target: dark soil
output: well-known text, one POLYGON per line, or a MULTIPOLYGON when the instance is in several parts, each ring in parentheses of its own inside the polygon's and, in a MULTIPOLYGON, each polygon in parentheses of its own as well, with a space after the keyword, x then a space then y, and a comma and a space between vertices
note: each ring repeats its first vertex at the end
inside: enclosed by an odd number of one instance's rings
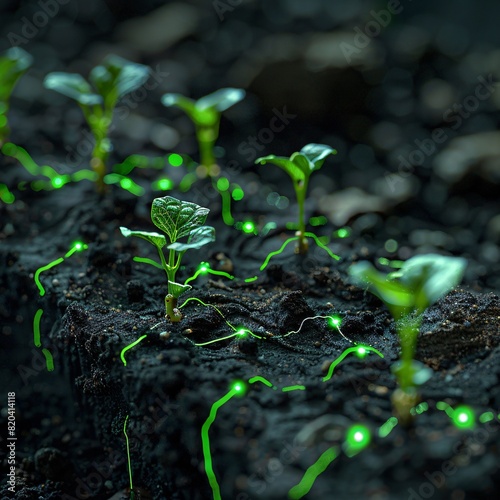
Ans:
MULTIPOLYGON (((222 404, 209 431, 211 457, 222 500, 285 499, 327 448, 339 449, 338 457, 319 475, 306 498, 310 500, 492 499, 500 487, 500 269, 497 155, 479 151, 462 175, 442 176, 431 157, 409 175, 396 178, 407 190, 399 197, 388 191, 386 175, 396 172, 401 148, 445 125, 419 99, 430 80, 449 83, 458 102, 470 93, 477 75, 464 63, 485 43, 481 37, 453 57, 438 43, 441 15, 435 7, 423 8, 434 22, 421 21, 418 12, 406 10, 399 24, 375 41, 387 52, 385 61, 367 69, 356 65, 312 71, 304 50, 310 35, 330 30, 320 11, 305 18, 291 2, 274 2, 272 16, 259 1, 228 12, 236 23, 209 24, 213 8, 190 2, 214 31, 187 34, 167 49, 143 53, 145 64, 168 63, 179 70, 165 88, 161 86, 133 111, 182 131, 174 150, 196 155, 191 126, 179 115, 158 114, 160 93, 175 90, 198 96, 223 86, 245 86, 249 97, 223 119, 220 141, 225 150, 220 167, 247 195, 231 207, 236 221, 255 220, 259 235, 250 235, 222 223, 220 198, 207 180, 199 179, 189 191, 168 193, 211 208, 208 223, 216 227, 217 241, 200 251, 187 252, 179 279, 191 277, 202 259, 216 268, 229 259, 234 281, 212 275, 199 277, 184 298, 198 298, 184 305, 182 322, 173 325, 164 319, 165 278, 158 269, 133 261, 134 256, 155 258, 154 249, 142 241, 122 238, 118 228, 153 229, 148 215, 153 197, 163 195, 149 186, 163 172, 135 170, 133 178, 147 189, 139 199, 113 185, 103 199, 85 182, 44 193, 14 188, 29 176, 13 159, 1 155, 2 181, 17 195, 14 204, 0 206, 0 284, 2 409, 9 392, 16 392, 16 499, 111 499, 130 498, 124 427, 126 416, 135 499, 213 499, 203 451, 202 428, 216 404, 237 380, 246 384, 246 393, 222 404), (469 264, 462 284, 425 312, 416 358, 434 370, 432 378, 420 389, 428 410, 416 415, 408 428, 398 424, 386 438, 379 435, 379 429, 393 414, 391 396, 397 385, 390 366, 399 359, 399 344, 393 319, 379 300, 349 282, 347 268, 357 260, 400 259, 431 252, 464 256, 469 264), (329 222, 312 230, 331 239, 328 247, 342 258, 337 263, 311 241, 309 256, 298 257, 290 246, 261 272, 258 267, 294 233, 286 226, 297 214, 290 183, 282 171, 257 167, 241 151, 242 141, 268 125, 274 110, 285 106, 296 116, 284 132, 263 148, 262 154, 289 153, 309 142, 329 143, 340 152, 312 177, 307 216, 327 215, 329 222), (346 430, 356 423, 369 428, 371 444, 350 458, 344 447, 346 430), (424 51, 407 53, 393 40, 417 24, 430 38, 424 51), (437 403, 471 406, 477 420, 474 429, 459 429, 437 403), (40 275, 46 292, 42 297, 34 281, 35 270, 64 255, 75 241, 84 241, 89 247, 40 275), (33 317, 42 308, 41 341, 53 353, 55 370, 48 373, 42 351, 33 345, 33 317), (384 355, 347 356, 324 383, 328 368, 354 342, 374 347, 384 355), (379 124, 395 123, 400 141, 387 148, 375 140, 379 124), (289 35, 286 56, 270 58, 276 44, 265 35, 289 35), (289 207, 281 210, 267 201, 275 191, 289 199, 289 207), (230 325, 256 333, 198 346, 234 333, 230 325), (331 315, 341 317, 341 334, 324 319, 303 319, 331 315), (401 116, 398 94, 414 104, 414 112, 401 116), (343 225, 351 229, 347 239, 331 237, 343 225), (274 387, 247 382, 257 375, 270 381, 274 387), (121 356, 122 349, 146 334, 141 342, 121 356), (478 422, 485 412, 494 413, 491 422, 478 422), (290 25, 274 21, 287 11, 290 25), (265 235, 262 230, 271 220, 277 226, 265 235), (397 250, 387 250, 387 240, 397 240, 397 250), (216 29, 233 37, 230 47, 216 29), (250 59, 258 75, 248 78, 250 59), (243 25, 251 35, 246 49, 243 25), (304 390, 281 390, 302 385, 304 390)), ((79 141, 84 127, 72 101, 54 101, 38 90, 30 102, 25 89, 12 104, 12 138, 43 164, 50 157, 64 165, 65 146, 79 141)), ((73 28, 99 53, 121 23, 153 10, 157 3, 101 7, 102 23, 93 24, 89 5, 73 28)), ((51 66, 43 56, 44 34, 32 43, 41 53, 31 78, 41 77, 55 65, 66 70, 71 60, 80 72, 94 64, 95 54, 71 46, 51 66)), ((138 138, 130 124, 114 131, 116 162, 137 151, 153 157, 166 154, 156 142, 138 138)), ((454 136, 482 135, 498 127, 498 107, 487 101, 454 136)), ((0 414, 2 472, 8 468, 6 452, 7 408, 0 414)), ((124 41, 115 51, 133 59, 135 54, 124 41)), ((2 476, 1 498, 13 498, 2 476)))

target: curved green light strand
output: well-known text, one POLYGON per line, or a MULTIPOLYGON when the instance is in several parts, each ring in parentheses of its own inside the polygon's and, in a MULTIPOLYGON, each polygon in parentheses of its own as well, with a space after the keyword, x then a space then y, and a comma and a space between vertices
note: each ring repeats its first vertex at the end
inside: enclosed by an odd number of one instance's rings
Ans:
POLYGON ((42 352, 44 354, 46 361, 46 366, 48 371, 51 372, 54 370, 54 366, 53 357, 49 350, 43 347, 42 352))
POLYGON ((210 442, 209 431, 211 426, 215 420, 217 415, 217 411, 232 398, 242 391, 234 387, 221 398, 212 404, 209 416, 204 423, 201 430, 202 445, 205 470, 213 495, 213 500, 221 500, 220 488, 213 468, 213 464, 210 447, 210 442))
POLYGON ((129 419, 129 415, 127 415, 124 422, 123 428, 123 432, 125 436, 126 443, 127 457, 128 468, 129 480, 131 497, 133 500, 134 496, 133 481, 132 475, 132 471, 130 453, 129 439, 127 433, 126 428, 127 430, 127 424, 129 419))
POLYGON ((306 387, 302 385, 296 385, 292 386, 283 387, 281 392, 289 392, 297 390, 306 390, 306 387))
POLYGON ((200 274, 205 274, 209 273, 210 274, 223 276, 231 280, 235 277, 226 272, 215 270, 213 270, 208 267, 205 268, 202 268, 197 270, 194 275, 187 279, 184 283, 185 285, 192 281, 196 280, 200 274))
POLYGON ((296 241, 300 238, 298 237, 292 237, 288 239, 287 239, 282 245, 279 250, 271 252, 268 255, 263 263, 260 268, 260 271, 263 271, 267 266, 271 258, 282 253, 285 249, 291 242, 296 241))
POLYGON ((323 473, 328 467, 339 455, 339 447, 331 447, 321 454, 317 461, 307 469, 299 484, 290 489, 287 497, 291 500, 299 500, 308 494, 319 475, 323 473))
POLYGON ((122 349, 120 354, 120 358, 124 365, 124 366, 128 366, 125 358, 125 353, 137 345, 149 335, 145 334, 140 337, 136 340, 122 349))
POLYGON ((40 325, 41 317, 43 314, 43 309, 38 309, 35 314, 34 317, 33 323, 34 345, 37 347, 41 347, 41 342, 40 325))
POLYGON ((311 238, 315 241, 316 245, 327 252, 329 256, 335 260, 339 261, 341 257, 335 254, 325 245, 324 245, 314 233, 306 232, 303 234, 307 237, 311 238))
MULTIPOLYGON (((306 321, 308 321, 316 319, 328 319, 332 320, 335 319, 331 316, 329 316, 317 315, 317 316, 305 318, 301 323, 298 330, 289 332, 281 336, 275 336, 278 338, 284 338, 292 334, 298 333, 301 331, 302 327, 306 321)), ((339 324, 334 324, 335 327, 339 332, 343 338, 352 344, 354 344, 354 342, 344 335, 340 329, 339 324)))
POLYGON ((396 416, 392 416, 378 429, 378 434, 380 438, 384 438, 387 437, 398 424, 398 420, 396 416))
POLYGON ((259 382, 271 388, 275 388, 275 386, 268 380, 261 376, 255 376, 251 378, 248 380, 249 384, 253 384, 259 382))
POLYGON ((57 265, 58 265, 64 261, 64 259, 65 258, 61 257, 53 261, 48 264, 37 269, 34 276, 34 280, 39 290, 41 298, 43 296, 44 296, 46 292, 45 289, 40 281, 39 277, 41 273, 48 270, 57 265))
POLYGON ((351 353, 355 353, 364 356, 368 352, 373 352, 382 358, 384 358, 383 354, 375 348, 368 346, 359 344, 353 347, 348 348, 342 352, 342 354, 335 360, 331 364, 328 371, 327 375, 323 378, 323 382, 327 381, 331 378, 336 367, 345 357, 351 353), (361 349, 364 352, 360 352, 361 349))

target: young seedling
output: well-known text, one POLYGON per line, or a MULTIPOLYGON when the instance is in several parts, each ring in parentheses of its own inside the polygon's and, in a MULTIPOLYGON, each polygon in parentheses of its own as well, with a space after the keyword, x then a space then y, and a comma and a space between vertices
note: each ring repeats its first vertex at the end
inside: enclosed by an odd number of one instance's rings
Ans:
POLYGON ((95 143, 90 164, 97 176, 96 185, 98 192, 103 193, 105 189, 104 178, 106 174, 106 165, 112 146, 108 137, 113 116, 113 112, 119 99, 140 87, 147 81, 150 71, 148 67, 140 64, 134 63, 115 55, 108 55, 101 64, 92 69, 89 76, 89 82, 80 75, 60 72, 54 72, 47 75, 44 81, 45 87, 56 91, 77 101, 91 130, 95 143))
POLYGON ((299 219, 298 224, 299 228, 296 234, 299 237, 297 245, 296 252, 302 255, 306 254, 308 250, 308 244, 305 234, 306 230, 305 211, 305 203, 309 179, 312 173, 321 168, 327 156, 337 154, 336 150, 326 145, 313 143, 303 147, 300 152, 293 153, 289 158, 279 156, 271 155, 259 158, 254 163, 261 164, 271 163, 281 168, 291 177, 295 190, 299 211, 299 219))
POLYGON ((200 156, 200 164, 206 167, 209 177, 214 175, 214 166, 216 162, 214 151, 214 147, 219 134, 219 129, 221 113, 240 101, 245 97, 245 91, 241 89, 231 88, 223 88, 214 92, 195 101, 180 94, 171 93, 163 95, 162 100, 162 104, 167 107, 175 106, 183 110, 193 122, 195 126, 200 156))
POLYGON ((209 210, 194 203, 179 200, 169 196, 154 199, 151 210, 151 218, 154 225, 164 232, 167 236, 155 232, 133 231, 120 226, 121 234, 126 237, 135 236, 144 239, 155 246, 159 254, 161 265, 167 275, 168 285, 168 293, 165 298, 166 317, 173 322, 178 322, 183 318, 177 306, 178 297, 190 289, 190 285, 181 284, 176 282, 176 274, 180 266, 183 255, 188 249, 198 249, 211 242, 215 241, 215 229, 210 226, 204 226, 209 210), (168 248, 168 259, 165 258, 163 247, 168 248), (184 243, 177 241, 186 236, 188 241, 184 243))
POLYGON ((9 107, 9 100, 15 86, 19 79, 31 66, 33 61, 32 56, 22 49, 18 47, 13 47, 0 56, 0 147, 5 143, 10 132, 8 124, 7 114, 9 107))
POLYGON ((354 264, 349 270, 350 274, 358 284, 367 285, 369 290, 384 302, 395 320, 401 347, 401 360, 392 367, 400 388, 393 393, 392 399, 395 411, 402 421, 408 423, 411 419, 409 410, 419 402, 418 386, 426 382, 431 376, 431 370, 414 359, 418 335, 423 315, 426 309, 445 295, 461 281, 467 263, 465 259, 434 254, 427 254, 413 257, 403 263, 399 270, 385 275, 376 270, 369 262, 365 261, 354 264))

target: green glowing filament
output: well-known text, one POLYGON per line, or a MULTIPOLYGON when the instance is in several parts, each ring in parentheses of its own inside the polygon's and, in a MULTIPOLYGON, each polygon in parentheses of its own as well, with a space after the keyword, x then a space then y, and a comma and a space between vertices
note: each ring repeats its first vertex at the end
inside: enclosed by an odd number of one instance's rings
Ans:
POLYGON ((40 274, 45 271, 48 270, 64 261, 64 258, 61 257, 53 261, 46 265, 41 267, 36 271, 34 276, 34 280, 40 292, 40 296, 44 296, 46 292, 45 293, 45 289, 41 283, 39 279, 40 274))
POLYGON ((227 394, 226 394, 212 405, 209 416, 202 426, 201 433, 205 470, 210 485, 212 490, 214 500, 221 500, 220 488, 214 471, 210 447, 209 429, 215 420, 218 410, 233 397, 244 392, 244 385, 240 382, 236 382, 227 394))
POLYGON ((470 408, 466 406, 459 406, 453 411, 452 420, 454 424, 457 428, 464 429, 470 429, 474 427, 475 423, 475 416, 474 411, 470 408))
POLYGON ((324 216, 320 216, 316 217, 311 217, 309 220, 309 224, 313 226, 318 226, 325 225, 327 222, 327 218, 324 216))
POLYGON ((231 195, 226 191, 219 191, 221 196, 222 202, 222 212, 223 222, 227 225, 232 226, 234 223, 234 219, 231 213, 231 195))
POLYGON ((379 437, 384 438, 388 436, 397 425, 398 424, 398 420, 396 417, 392 416, 380 427, 378 433, 379 437))
POLYGON ((253 384, 257 382, 260 382, 267 386, 271 388, 274 387, 272 383, 266 379, 260 376, 255 376, 248 380, 249 384, 253 384))
POLYGON ((300 332, 305 322, 316 319, 325 319, 329 320, 330 324, 336 328, 343 338, 352 344, 353 342, 343 334, 339 327, 340 323, 340 318, 336 317, 329 316, 325 316, 317 315, 319 316, 309 317, 305 318, 301 323, 298 330, 288 332, 281 337, 286 337, 292 334, 295 334, 300 332))
POLYGON ((493 420, 494 419, 494 415, 493 412, 486 412, 482 414, 481 414, 479 418, 479 421, 482 423, 486 423, 493 420))
POLYGON ((126 360, 124 356, 127 351, 134 347, 138 344, 145 338, 148 336, 144 335, 140 337, 135 341, 123 348, 120 354, 120 357, 125 367, 127 364, 126 360))
POLYGON ((376 349, 372 347, 368 346, 360 346, 358 345, 356 346, 345 349, 342 354, 335 360, 331 364, 328 371, 327 375, 323 378, 323 382, 328 381, 333 375, 334 370, 339 363, 350 353, 362 354, 364 357, 365 351, 374 352, 382 358, 384 358, 383 354, 376 349), (362 353, 360 351, 360 349, 364 349, 362 353))
POLYGON ((44 348, 43 347, 42 352, 46 359, 46 366, 48 371, 51 372, 54 370, 54 364, 52 355, 48 349, 44 348))
POLYGON ((239 201, 244 198, 244 191, 240 188, 235 188, 232 192, 232 196, 233 200, 238 201, 239 201))
POLYGON ((257 280, 258 280, 258 276, 253 276, 255 277, 248 278, 244 280, 244 281, 248 283, 253 282, 257 280))
POLYGON ((226 191, 229 187, 229 180, 226 178, 222 177, 217 180, 217 189, 222 192, 222 191, 226 191))
POLYGON ((43 314, 43 309, 38 309, 35 314, 34 316, 33 325, 34 339, 34 343, 36 347, 41 347, 41 343, 40 326, 41 317, 43 314))
POLYGON ((349 428, 346 434, 346 439, 344 445, 344 450, 347 456, 351 457, 358 453, 363 449, 369 444, 371 440, 371 436, 370 432, 368 428, 360 424, 355 424, 349 428))
POLYGON ((299 239, 298 237, 292 237, 288 239, 282 244, 282 245, 279 250, 269 253, 264 262, 260 267, 260 271, 263 271, 267 266, 271 258, 282 253, 284 250, 290 243, 299 239))
POLYGON ((125 436, 127 453, 128 469, 129 478, 130 490, 132 496, 133 494, 133 487, 132 472, 131 463, 130 452, 129 439, 126 430, 129 417, 129 415, 127 415, 125 419, 123 428, 123 432, 125 436))
POLYGON ((438 410, 445 411, 448 416, 449 417, 453 419, 454 415, 454 411, 452 407, 448 404, 445 402, 444 402, 441 401, 436 403, 436 407, 438 410))
POLYGON ((330 257, 337 261, 340 260, 340 257, 332 252, 327 246, 323 244, 320 240, 314 233, 306 232, 305 231, 304 235, 309 238, 311 238, 315 241, 316 245, 326 251, 330 257))
POLYGON ((15 197, 13 193, 11 192, 10 191, 6 185, 2 183, 0 183, 0 198, 3 202, 7 204, 11 204, 15 201, 15 197))
POLYGON ((203 266, 202 266, 196 271, 194 275, 186 280, 184 284, 187 284, 192 281, 196 279, 197 279, 200 274, 205 274, 209 273, 210 274, 223 276, 233 281, 234 277, 228 273, 221 271, 213 270, 209 268, 208 264, 203 266))
POLYGON ((294 386, 283 387, 282 389, 282 392, 288 392, 298 390, 306 390, 306 387, 302 385, 296 385, 294 386))
POLYGON ((350 228, 346 228, 348 227, 344 228, 341 228, 334 232, 333 235, 334 237, 341 238, 341 239, 349 237, 351 233, 350 228))
POLYGON ((290 489, 288 496, 290 500, 298 500, 304 497, 311 489, 318 476, 325 471, 330 464, 337 458, 339 451, 337 447, 331 447, 324 452, 313 465, 308 468, 305 473, 299 484, 290 489))

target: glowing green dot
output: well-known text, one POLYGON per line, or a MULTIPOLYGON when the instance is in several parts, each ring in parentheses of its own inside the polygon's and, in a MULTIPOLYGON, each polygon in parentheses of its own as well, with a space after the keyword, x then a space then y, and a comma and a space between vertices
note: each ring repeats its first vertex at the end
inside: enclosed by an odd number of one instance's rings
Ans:
POLYGON ((341 228, 339 229, 333 233, 333 236, 339 238, 346 238, 350 236, 351 232, 349 228, 341 228))
POLYGON ((371 436, 370 432, 368 428, 360 424, 355 424, 349 428, 346 434, 346 440, 344 445, 346 454, 349 456, 353 456, 354 455, 363 449, 369 444, 371 440, 371 436))
POLYGON ((331 319, 330 324, 331 322, 331 326, 336 327, 338 328, 341 324, 341 318, 337 316, 333 316, 329 319, 331 319))
POLYGON ((227 178, 223 177, 222 177, 217 180, 217 189, 220 191, 226 191, 229 187, 229 181, 227 178))
POLYGON ((364 357, 367 353, 367 349, 361 346, 357 348, 356 354, 361 357, 364 357))
POLYGON ((183 162, 183 157, 178 154, 173 153, 175 154, 169 154, 168 160, 170 164, 171 165, 175 167, 181 166, 183 162))
POLYGON ((168 190, 172 188, 173 184, 171 180, 169 179, 162 179, 158 181, 158 188, 162 190, 168 190))
POLYGON ((232 193, 232 198, 236 201, 240 201, 244 196, 244 191, 240 188, 235 188, 232 193))
POLYGON ((244 382, 237 380, 238 381, 234 381, 231 386, 231 390, 239 394, 239 395, 243 395, 245 393, 246 387, 244 382))
POLYGON ((458 406, 453 412, 452 418, 454 423, 456 427, 463 429, 472 428, 475 423, 475 417, 474 413, 472 409, 466 406, 458 406))
POLYGON ((64 183, 63 179, 60 177, 54 177, 51 182, 54 188, 57 188, 55 189, 62 187, 64 183))
POLYGON ((239 329, 236 333, 238 336, 243 337, 247 335, 248 331, 244 329, 239 329))
POLYGON ((396 252, 398 248, 398 244, 394 239, 390 239, 386 241, 384 247, 387 252, 392 253, 396 252))
POLYGON ((243 222, 242 229, 246 234, 253 233, 255 230, 255 224, 252 222, 248 221, 244 223, 243 222))
POLYGON ((133 184, 131 180, 127 178, 125 178, 120 180, 120 185, 123 189, 127 190, 131 188, 133 184))

